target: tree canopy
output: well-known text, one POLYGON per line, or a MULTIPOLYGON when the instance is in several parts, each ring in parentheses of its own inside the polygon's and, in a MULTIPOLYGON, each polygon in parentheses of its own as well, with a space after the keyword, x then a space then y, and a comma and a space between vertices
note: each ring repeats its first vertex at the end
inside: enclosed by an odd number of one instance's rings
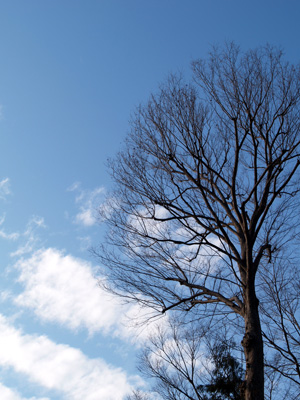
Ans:
POLYGON ((171 76, 149 100, 147 104, 138 108, 132 120, 131 129, 124 148, 110 165, 117 188, 107 205, 105 217, 110 227, 106 243, 98 253, 107 269, 111 289, 121 295, 153 309, 158 313, 177 310, 187 313, 194 319, 220 319, 234 330, 242 327, 246 371, 242 392, 246 400, 264 400, 264 351, 262 322, 259 302, 264 299, 266 287, 262 283, 272 265, 283 269, 282 260, 288 257, 290 264, 297 260, 296 241, 299 237, 299 216, 300 68, 284 61, 282 52, 269 46, 242 53, 234 43, 220 49, 213 49, 207 60, 197 60, 192 63, 193 83, 186 83, 181 76, 171 76))

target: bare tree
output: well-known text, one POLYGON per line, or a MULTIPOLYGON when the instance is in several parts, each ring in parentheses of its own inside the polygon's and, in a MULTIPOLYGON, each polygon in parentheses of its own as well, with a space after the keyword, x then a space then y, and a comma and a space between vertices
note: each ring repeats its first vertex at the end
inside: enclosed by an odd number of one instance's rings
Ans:
POLYGON ((263 335, 267 348, 265 364, 268 369, 278 373, 290 383, 290 398, 298 399, 300 392, 300 275, 299 270, 293 267, 289 259, 267 266, 269 267, 262 277, 263 279, 262 286, 264 294, 264 298, 261 303, 263 326, 263 335))
POLYGON ((127 396, 126 399, 127 400, 152 400, 147 394, 142 392, 138 390, 135 391, 134 390, 132 394, 127 396))
POLYGON ((173 319, 167 326, 159 326, 156 332, 151 335, 139 358, 139 370, 145 377, 154 379, 153 391, 159 394, 159 398, 163 400, 242 400, 239 388, 242 382, 243 370, 239 361, 232 353, 236 350, 232 340, 227 340, 226 334, 220 338, 220 330, 217 335, 198 324, 192 327, 181 324, 177 319, 173 319))
MULTIPOLYGON (((231 337, 231 332, 227 332, 226 327, 221 324, 212 328, 203 325, 201 321, 197 321, 191 326, 173 317, 162 325, 157 325, 148 338, 138 358, 138 368, 142 375, 152 383, 150 392, 136 391, 125 400, 245 400, 240 391, 244 373, 242 366, 243 360, 242 347, 236 344, 231 337)), ((278 356, 275 352, 275 360, 266 361, 265 381, 266 380, 265 400, 295 400, 299 398, 299 391, 295 385, 293 372, 289 370, 283 374, 277 368, 285 368, 285 364, 278 356)), ((234 338, 239 340, 239 335, 234 338)), ((272 352, 274 348, 271 344, 272 352)))
POLYGON ((133 119, 132 130, 127 139, 125 148, 111 164, 116 189, 107 220, 111 227, 106 244, 98 253, 107 268, 112 290, 160 313, 175 309, 190 313, 191 318, 223 318, 225 323, 232 326, 243 323, 243 345, 246 370, 243 391, 246 400, 264 400, 264 353, 257 287, 257 279, 284 245, 292 246, 299 220, 299 211, 296 205, 299 193, 299 119, 300 79, 299 68, 285 62, 280 51, 269 47, 252 50, 242 54, 235 45, 229 45, 223 50, 213 50, 207 61, 200 60, 193 63, 194 84, 186 84, 181 77, 171 77, 149 101, 147 105, 139 107, 133 119))

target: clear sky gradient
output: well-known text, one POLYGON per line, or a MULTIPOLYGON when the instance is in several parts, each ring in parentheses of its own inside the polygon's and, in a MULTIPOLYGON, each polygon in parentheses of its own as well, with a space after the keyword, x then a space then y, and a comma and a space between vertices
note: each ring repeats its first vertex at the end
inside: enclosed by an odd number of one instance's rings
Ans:
POLYGON ((0 400, 122 400, 132 387, 144 384, 135 367, 135 355, 142 343, 145 331, 132 341, 133 333, 124 318, 125 311, 132 315, 137 311, 132 307, 122 308, 117 300, 102 292, 97 285, 96 277, 101 278, 101 267, 88 251, 91 245, 96 246, 103 238, 103 227, 97 219, 96 209, 101 205, 112 184, 105 161, 116 154, 129 130, 130 115, 171 72, 181 72, 190 77, 190 61, 207 56, 211 45, 234 41, 244 50, 269 43, 283 48, 287 60, 298 64, 300 57, 300 2, 296 0, 280 1, 204 0, 0 0, 0 253, 0 400))

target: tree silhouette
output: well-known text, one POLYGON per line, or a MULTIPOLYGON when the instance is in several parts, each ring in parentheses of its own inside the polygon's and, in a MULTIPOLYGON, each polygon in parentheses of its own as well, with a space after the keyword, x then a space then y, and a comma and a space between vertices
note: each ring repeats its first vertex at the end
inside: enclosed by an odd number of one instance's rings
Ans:
POLYGON ((220 50, 213 50, 207 60, 198 60, 193 63, 194 83, 186 84, 181 77, 170 77, 156 95, 152 95, 147 105, 138 108, 132 122, 132 128, 124 149, 110 165, 117 188, 103 211, 110 227, 106 242, 98 253, 108 273, 111 290, 128 299, 134 300, 158 313, 176 310, 191 314, 191 320, 223 318, 223 322, 234 331, 236 324, 243 325, 243 346, 245 357, 245 375, 243 390, 246 400, 264 400, 264 348, 259 303, 262 287, 258 284, 271 263, 279 259, 283 249, 296 247, 299 223, 299 183, 300 77, 299 68, 285 62, 281 52, 270 47, 262 48, 241 53, 236 45, 231 44, 220 50))

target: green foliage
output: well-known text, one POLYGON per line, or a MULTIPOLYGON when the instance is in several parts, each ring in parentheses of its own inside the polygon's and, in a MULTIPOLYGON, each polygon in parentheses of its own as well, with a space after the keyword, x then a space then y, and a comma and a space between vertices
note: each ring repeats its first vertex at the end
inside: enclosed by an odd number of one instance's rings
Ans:
POLYGON ((211 373, 211 383, 209 384, 199 386, 200 393, 203 394, 202 400, 243 400, 240 389, 243 382, 243 378, 244 372, 238 360, 231 354, 231 350, 234 344, 232 343, 220 342, 222 343, 218 344, 211 348, 211 357, 214 367, 211 373))

